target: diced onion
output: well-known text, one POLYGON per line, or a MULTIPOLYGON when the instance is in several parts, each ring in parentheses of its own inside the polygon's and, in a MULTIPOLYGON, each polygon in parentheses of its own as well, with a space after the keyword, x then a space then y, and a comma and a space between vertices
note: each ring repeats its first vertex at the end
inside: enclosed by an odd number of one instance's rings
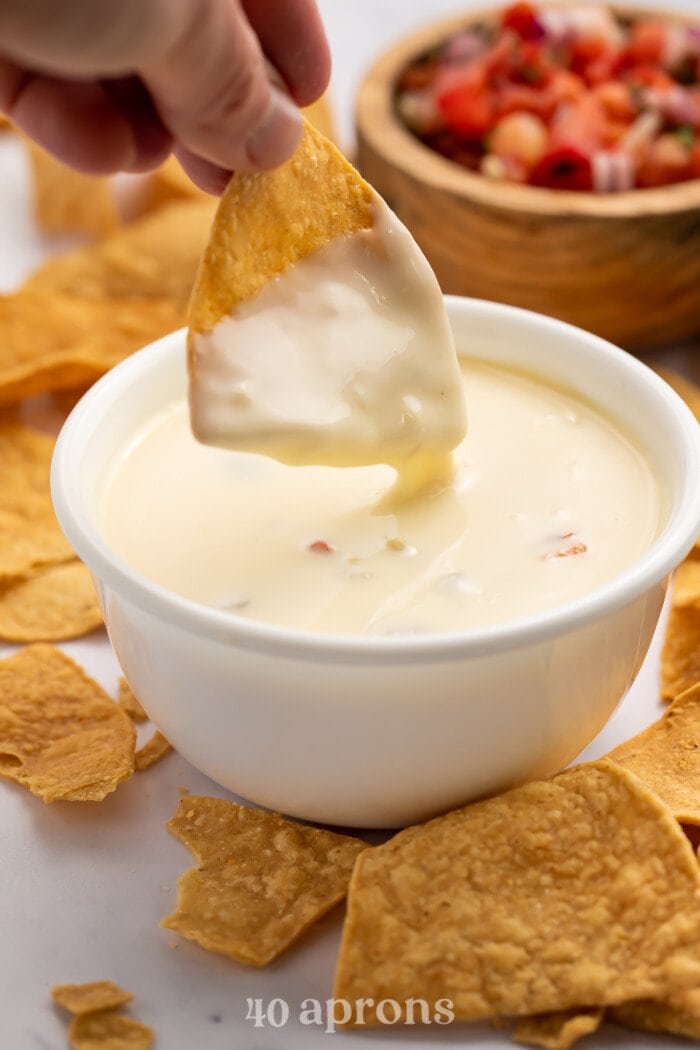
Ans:
POLYGON ((593 189, 598 193, 624 192, 634 188, 635 179, 634 164, 629 154, 615 151, 597 151, 592 158, 593 189))

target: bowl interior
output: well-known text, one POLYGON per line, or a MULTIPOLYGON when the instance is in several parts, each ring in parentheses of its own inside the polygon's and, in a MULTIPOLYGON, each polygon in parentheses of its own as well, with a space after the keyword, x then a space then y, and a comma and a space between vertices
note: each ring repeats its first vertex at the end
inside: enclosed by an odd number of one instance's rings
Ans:
POLYGON ((602 340, 550 318, 497 304, 448 297, 446 302, 459 352, 473 357, 518 368, 574 391, 600 408, 634 439, 651 461, 659 477, 665 499, 665 517, 659 537, 643 560, 604 586, 572 602, 528 619, 470 632, 407 639, 327 637, 244 622, 168 593, 138 575, 108 548, 98 526, 101 495, 112 464, 134 440, 144 423, 164 406, 186 395, 185 332, 176 332, 124 361, 94 386, 74 409, 58 440, 51 483, 58 517, 70 541, 98 578, 124 590, 136 601, 156 603, 161 613, 187 619, 193 629, 248 644, 288 648, 316 646, 322 653, 352 649, 395 655, 411 650, 412 658, 419 659, 422 652, 469 647, 495 649, 526 642, 536 634, 557 632, 629 601, 663 579, 688 551, 700 529, 700 454, 697 423, 683 402, 664 382, 640 362, 602 340))

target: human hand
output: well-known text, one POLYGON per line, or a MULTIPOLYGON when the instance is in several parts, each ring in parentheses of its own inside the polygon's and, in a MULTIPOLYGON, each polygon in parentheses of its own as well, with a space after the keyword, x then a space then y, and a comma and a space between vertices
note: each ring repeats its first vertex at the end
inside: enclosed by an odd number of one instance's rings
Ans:
POLYGON ((315 101, 328 83, 330 54, 314 0, 0 0, 0 107, 22 131, 63 162, 85 172, 98 174, 150 170, 173 150, 190 176, 203 190, 221 192, 232 170, 259 170, 280 164, 294 151, 302 131, 297 108, 315 101))

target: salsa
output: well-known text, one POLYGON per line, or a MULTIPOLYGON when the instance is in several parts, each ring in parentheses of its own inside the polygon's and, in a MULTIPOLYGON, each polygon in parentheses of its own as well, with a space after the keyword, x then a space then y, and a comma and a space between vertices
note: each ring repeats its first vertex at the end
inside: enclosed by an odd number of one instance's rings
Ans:
POLYGON ((400 119, 422 142, 449 159, 486 177, 553 189, 610 192, 661 186, 700 177, 700 26, 652 17, 620 17, 604 6, 539 7, 524 0, 505 9, 495 22, 467 27, 409 65, 398 80, 395 102, 400 119))

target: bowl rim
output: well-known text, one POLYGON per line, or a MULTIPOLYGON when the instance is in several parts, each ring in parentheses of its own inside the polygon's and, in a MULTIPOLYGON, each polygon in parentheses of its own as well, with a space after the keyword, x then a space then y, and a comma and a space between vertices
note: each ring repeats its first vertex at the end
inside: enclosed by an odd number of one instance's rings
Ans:
MULTIPOLYGON (((493 208, 541 216, 625 219, 647 216, 661 216, 700 209, 700 178, 665 186, 605 194, 549 189, 489 179, 462 167, 428 147, 409 131, 394 112, 393 91, 398 75, 411 60, 461 29, 475 23, 493 20, 503 7, 493 6, 471 10, 426 24, 395 42, 376 59, 364 75, 356 97, 355 121, 361 143, 363 138, 376 153, 407 176, 432 188, 493 208)), ((684 12, 634 6, 616 2, 608 5, 614 13, 630 16, 655 15, 666 20, 700 25, 697 16, 684 12)), ((545 0, 544 7, 571 7, 567 0, 545 0)))
POLYGON ((571 631, 627 605, 663 581, 690 550, 700 531, 700 428, 690 409, 662 378, 636 358, 599 337, 554 318, 499 303, 445 295, 448 315, 480 316, 492 320, 502 314, 562 336, 583 337, 597 358, 615 362, 645 384, 673 416, 678 433, 671 438, 687 465, 685 491, 660 534, 641 558, 604 584, 572 600, 533 615, 476 629, 420 635, 377 636, 324 634, 251 621, 206 606, 172 592, 141 575, 110 548, 85 505, 81 484, 82 455, 106 414, 149 369, 157 370, 166 357, 185 352, 185 328, 167 335, 121 362, 91 387, 69 414, 57 439, 51 469, 51 489, 55 512, 68 540, 96 578, 147 613, 184 630, 242 648, 305 660, 386 665, 463 659, 521 648, 571 631))

